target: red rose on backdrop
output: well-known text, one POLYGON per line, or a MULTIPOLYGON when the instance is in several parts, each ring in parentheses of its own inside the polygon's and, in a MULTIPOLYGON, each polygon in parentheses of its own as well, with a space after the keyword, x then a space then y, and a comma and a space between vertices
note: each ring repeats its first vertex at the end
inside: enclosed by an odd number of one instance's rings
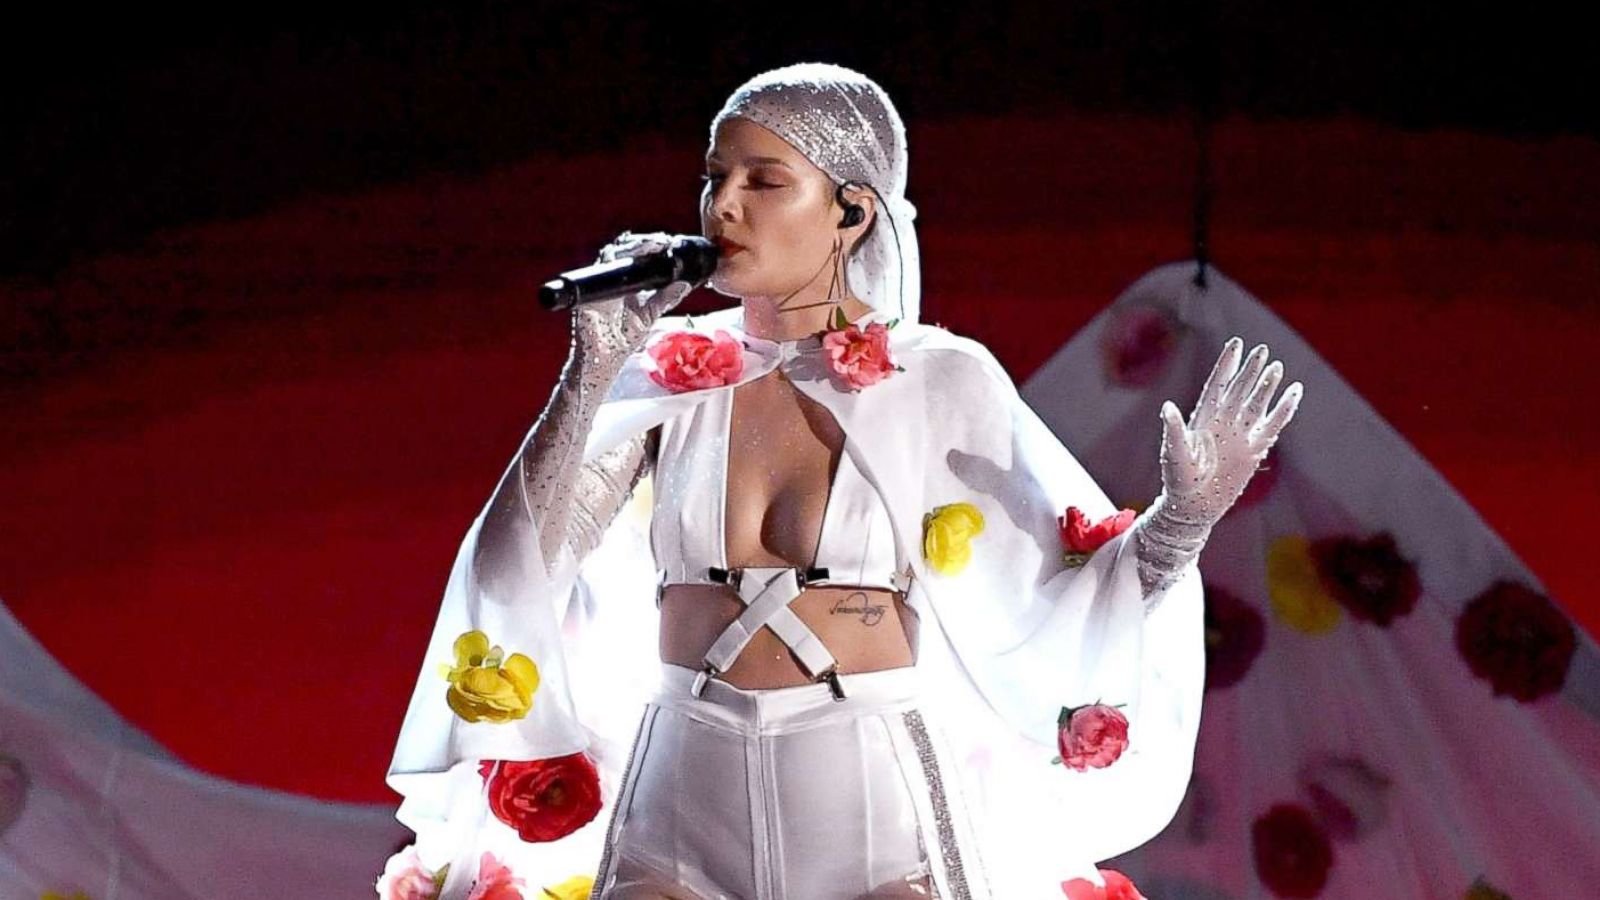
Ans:
POLYGON ((1079 771, 1084 771, 1088 768, 1103 768, 1115 762, 1128 745, 1128 719, 1114 707, 1096 703, 1074 708, 1063 708, 1059 717, 1058 745, 1061 763, 1079 771))
POLYGON ((1255 505, 1265 498, 1275 487, 1279 477, 1280 466, 1276 464, 1275 456, 1279 445, 1274 445, 1261 460, 1234 505, 1236 509, 1245 508, 1255 505))
POLYGON ((827 332, 821 341, 830 367, 849 387, 855 390, 878 383, 899 369, 891 356, 888 327, 882 323, 872 322, 863 330, 855 324, 827 332))
POLYGON ((1203 584, 1205 661, 1205 690, 1215 690, 1231 687, 1245 676, 1263 649, 1266 633, 1264 617, 1259 611, 1230 592, 1210 584, 1203 584))
POLYGON ((1324 888, 1333 860, 1332 845, 1309 810, 1298 804, 1276 804, 1252 823, 1251 833, 1255 869, 1262 883, 1277 896, 1289 898, 1313 898, 1324 888))
POLYGON ((1412 564, 1399 554, 1392 533, 1382 532, 1364 541, 1348 537, 1330 537, 1312 541, 1308 548, 1323 584, 1332 598, 1357 618, 1387 627, 1395 617, 1411 613, 1420 593, 1420 582, 1412 564))
POLYGON ((516 830, 521 840, 532 843, 553 841, 572 833, 595 818, 602 805, 598 771, 585 754, 581 752, 566 756, 532 761, 501 761, 485 760, 480 764, 480 774, 486 779, 491 811, 501 821, 516 830))
POLYGON ((1075 878, 1062 883, 1062 890, 1068 900, 1147 900, 1128 877, 1116 870, 1098 869, 1099 874, 1105 882, 1104 888, 1086 879, 1075 878))
POLYGON ((1140 305, 1125 307, 1115 312, 1101 335, 1100 349, 1107 376, 1113 382, 1132 387, 1144 386, 1156 381, 1164 372, 1176 349, 1181 325, 1169 312, 1147 306, 1140 305))
POLYGON ((678 331, 667 334, 649 346, 646 351, 656 368, 646 372, 653 382, 675 393, 721 386, 733 383, 742 375, 743 362, 742 345, 728 331, 719 329, 713 337, 690 331, 678 331))
POLYGON ((1517 583, 1502 579, 1466 604, 1457 618, 1455 633, 1457 649, 1475 675, 1491 683, 1494 695, 1507 694, 1524 703, 1562 688, 1575 651, 1576 639, 1573 625, 1547 597, 1517 583))
POLYGON ((1092 520, 1077 506, 1068 506, 1063 516, 1058 517, 1058 525, 1062 544, 1070 560, 1075 556, 1085 556, 1092 553, 1107 542, 1129 528, 1137 516, 1137 511, 1125 508, 1114 514, 1098 520, 1092 520))

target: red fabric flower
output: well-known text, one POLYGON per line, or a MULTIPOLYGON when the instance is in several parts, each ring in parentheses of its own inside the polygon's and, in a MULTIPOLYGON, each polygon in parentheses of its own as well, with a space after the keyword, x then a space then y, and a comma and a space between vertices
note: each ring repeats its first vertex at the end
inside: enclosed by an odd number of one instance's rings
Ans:
POLYGON ((1138 514, 1135 510, 1125 508, 1112 515, 1093 522, 1077 506, 1069 506, 1063 516, 1057 517, 1060 535, 1064 548, 1070 553, 1089 554, 1130 527, 1138 514))
POLYGON ((1412 564, 1399 554, 1393 534, 1382 532, 1364 541, 1348 537, 1323 538, 1310 542, 1309 551, 1321 580, 1331 597, 1356 618, 1387 626, 1396 618, 1412 611, 1420 594, 1420 582, 1412 564))
POLYGON ((1107 869, 1098 869, 1099 874, 1106 884, 1102 887, 1087 879, 1076 878, 1063 882, 1061 887, 1068 900, 1147 900, 1129 878, 1118 871, 1107 869))
POLYGON ((736 382, 742 373, 743 357, 741 343, 727 331, 719 329, 713 337, 690 331, 680 331, 667 334, 649 346, 646 352, 656 366, 646 374, 657 384, 675 393, 723 386, 736 382))
POLYGON ((1457 649, 1475 675, 1491 683, 1494 695, 1506 694, 1526 703, 1562 688, 1576 648, 1575 627, 1547 597, 1519 584, 1502 579, 1466 604, 1456 621, 1455 638, 1457 649))
POLYGON ((500 761, 496 772, 494 759, 481 761, 480 774, 486 779, 491 810, 496 817, 517 831, 522 841, 545 842, 557 840, 577 830, 595 818, 602 805, 598 771, 585 754, 580 752, 566 756, 532 761, 500 761))
POLYGON ((1243 679, 1264 647, 1265 637, 1265 619, 1258 610, 1229 591, 1206 583, 1203 588, 1204 602, 1205 690, 1226 689, 1243 679))
POLYGON ((827 332, 821 341, 830 367, 849 387, 855 390, 878 383, 898 369, 889 349, 889 330, 883 323, 868 323, 864 331, 854 323, 844 328, 827 332))
POLYGON ((1314 898, 1325 886, 1333 860, 1332 845, 1309 810, 1300 804, 1276 804, 1253 822, 1251 832, 1254 863, 1258 876, 1264 885, 1280 898, 1314 898))
POLYGON ((1128 745, 1128 719, 1114 707, 1100 704, 1092 704, 1075 708, 1064 708, 1059 718, 1058 745, 1062 763, 1079 771, 1084 771, 1088 768, 1103 768, 1115 762, 1128 745))

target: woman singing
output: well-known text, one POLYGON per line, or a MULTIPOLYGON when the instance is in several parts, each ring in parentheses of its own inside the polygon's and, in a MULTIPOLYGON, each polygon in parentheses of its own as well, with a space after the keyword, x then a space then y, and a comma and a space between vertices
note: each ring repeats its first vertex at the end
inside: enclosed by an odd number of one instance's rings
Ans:
MULTIPOLYGON (((703 233, 723 249, 708 286, 739 305, 693 319, 666 315, 692 286, 685 283, 574 311, 572 351, 553 396, 462 544, 389 774, 427 879, 421 896, 491 898, 520 878, 527 898, 571 875, 594 875, 593 897, 797 900, 915 897, 1059 899, 1062 881, 1149 840, 1171 820, 1189 782, 1204 674, 1198 551, 1298 407, 1298 382, 1268 412, 1283 366, 1229 340, 1186 423, 1170 400, 1161 408, 1163 493, 1135 520, 1119 511, 1020 397, 995 358, 977 342, 919 322, 920 267, 902 121, 874 81, 841 66, 806 63, 764 73, 738 88, 712 122, 700 211, 703 233), (656 589, 623 588, 615 562, 592 565, 638 480, 653 475, 650 551, 623 563, 650 567, 656 589), (1082 768, 1060 763, 1065 712, 1101 703, 1127 718, 1126 750, 1082 768), (650 651, 610 622, 659 624, 654 679, 620 725, 612 711, 631 688, 625 662, 650 651), (1090 553, 1064 553, 1061 518, 1071 506, 1088 522, 1122 523, 1090 553)), ((626 234, 601 251, 602 260, 663 250, 673 237, 626 234)))

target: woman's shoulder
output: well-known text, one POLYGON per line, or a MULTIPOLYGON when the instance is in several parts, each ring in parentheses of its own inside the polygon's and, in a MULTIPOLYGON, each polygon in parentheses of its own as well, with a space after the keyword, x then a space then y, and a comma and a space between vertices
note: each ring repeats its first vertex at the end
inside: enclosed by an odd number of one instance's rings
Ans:
POLYGON ((897 335, 892 344, 902 365, 913 363, 924 369, 928 378, 987 381, 1011 391, 1016 390, 1010 376, 988 347, 977 339, 956 334, 941 325, 918 323, 898 323, 893 331, 906 330, 904 334, 897 335))

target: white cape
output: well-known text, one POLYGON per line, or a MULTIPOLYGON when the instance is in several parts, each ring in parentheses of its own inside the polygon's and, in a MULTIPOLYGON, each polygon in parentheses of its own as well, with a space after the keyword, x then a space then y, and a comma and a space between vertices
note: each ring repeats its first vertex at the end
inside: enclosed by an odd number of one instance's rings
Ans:
MULTIPOLYGON (((836 383, 816 354, 782 358, 759 340, 746 345, 742 384, 781 364, 800 390, 832 412, 846 435, 845 451, 884 500, 893 523, 900 567, 914 573, 907 601, 922 619, 918 665, 942 706, 935 712, 959 758, 959 785, 978 815, 983 865, 1003 898, 1059 898, 1061 881, 1151 839, 1173 818, 1190 778, 1204 679, 1202 595, 1193 563, 1147 617, 1128 531, 1106 543, 1079 569, 1064 564, 1056 518, 1071 504, 1098 518, 1117 512, 1107 496, 1019 395, 1010 378, 984 346, 934 326, 902 322, 890 330, 892 353, 904 370, 855 393, 836 383), (1098 701, 1118 705, 1130 721, 1130 747, 1114 765, 1081 773, 1053 763, 1059 709, 1098 701), (969 565, 957 575, 940 575, 922 559, 922 518, 934 507, 959 502, 976 504, 986 520, 969 565)), ((482 851, 499 853, 532 887, 595 871, 619 776, 656 669, 654 560, 632 521, 619 515, 596 552, 579 565, 567 549, 546 567, 527 521, 487 530, 481 513, 462 542, 389 772, 389 783, 405 797, 398 818, 418 833, 418 850, 430 867, 453 863, 443 899, 463 897, 482 851), (606 806, 596 820, 563 840, 530 846, 487 812, 476 762, 481 759, 541 759, 587 750, 601 768, 606 806), (465 722, 449 710, 439 664, 451 662, 454 639, 472 628, 485 631, 494 644, 534 659, 542 679, 527 717, 503 724, 465 722)), ((642 352, 632 356, 597 417, 584 454, 589 459, 733 386, 673 394, 646 377, 642 352)), ((743 310, 735 308, 693 318, 693 331, 739 330, 743 310)), ((650 337, 691 326, 684 316, 658 320, 650 337)), ((1156 444, 1127 452, 1158 452, 1156 444)))

